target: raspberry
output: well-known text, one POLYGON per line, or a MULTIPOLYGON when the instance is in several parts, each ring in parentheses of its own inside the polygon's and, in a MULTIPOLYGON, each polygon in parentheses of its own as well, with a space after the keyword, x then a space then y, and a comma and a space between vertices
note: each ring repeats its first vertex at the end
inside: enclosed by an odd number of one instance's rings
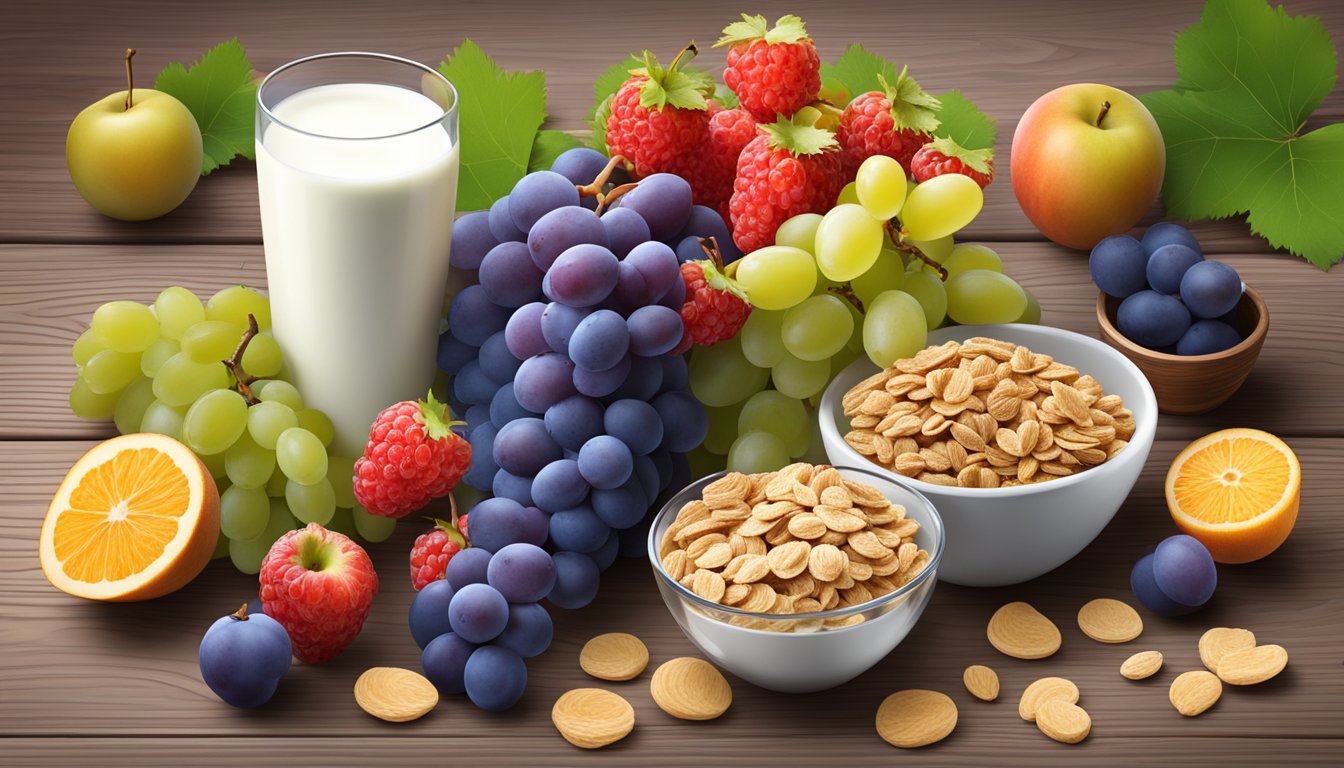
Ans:
POLYGON ((417 537, 410 553, 410 572, 414 590, 419 591, 432 581, 443 578, 445 570, 450 560, 467 545, 464 532, 453 523, 434 519, 435 528, 417 537))
POLYGON ((427 401, 405 401, 391 406, 380 413, 372 425, 363 456, 354 464, 354 493, 358 502, 371 514, 399 518, 423 507, 432 499, 446 495, 456 486, 471 464, 471 446, 449 428, 458 422, 446 422, 447 408, 430 394, 427 401))
POLYGON ((725 85, 739 97, 742 108, 760 122, 773 122, 778 114, 790 118, 801 108, 817 98, 821 87, 820 62, 814 43, 807 35, 803 21, 797 15, 782 16, 771 30, 764 16, 750 16, 744 13, 741 21, 728 24, 715 47, 729 45, 723 77, 725 85))
POLYGON ((265 613, 283 626, 291 639, 294 656, 304 663, 317 664, 330 660, 347 647, 360 632, 378 588, 378 578, 368 555, 358 544, 343 534, 327 530, 315 522, 306 527, 285 533, 274 543, 263 561, 260 573, 260 597, 265 613))
POLYGON ((993 153, 991 149, 967 150, 949 138, 937 138, 919 149, 911 160, 910 172, 918 183, 941 175, 954 173, 967 176, 973 180, 983 189, 994 179, 993 153))
POLYGON ((939 125, 935 112, 941 105, 937 99, 923 91, 904 68, 894 84, 890 84, 879 74, 878 79, 884 90, 865 93, 855 97, 843 110, 836 136, 842 150, 845 173, 851 178, 862 161, 873 155, 882 154, 897 160, 908 174, 912 157, 918 149, 931 140, 931 134, 939 125))
POLYGON ((730 219, 728 203, 732 193, 737 161, 742 149, 759 134, 757 123, 749 113, 741 109, 712 110, 708 128, 710 161, 716 170, 716 191, 711 202, 703 203, 718 210, 726 222, 730 219))
POLYGON ((709 346, 733 337, 742 327, 750 313, 751 306, 736 282, 722 273, 721 268, 713 259, 682 263, 681 275, 686 287, 686 298, 680 312, 686 332, 672 354, 682 354, 693 345, 709 346))
POLYGON ((792 216, 806 212, 823 212, 832 206, 844 183, 834 134, 821 128, 795 124, 781 117, 776 123, 759 126, 764 134, 752 140, 742 151, 738 159, 734 191, 729 204, 735 243, 746 253, 771 244, 778 226, 792 216))

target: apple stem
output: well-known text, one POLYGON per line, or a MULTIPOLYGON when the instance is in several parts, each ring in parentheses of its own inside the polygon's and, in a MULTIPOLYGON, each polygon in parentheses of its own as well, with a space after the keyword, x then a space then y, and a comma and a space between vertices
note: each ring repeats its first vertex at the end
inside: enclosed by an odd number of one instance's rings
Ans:
POLYGON ((132 58, 136 53, 136 49, 132 48, 127 48, 125 55, 125 65, 127 80, 127 95, 125 101, 125 110, 131 109, 133 105, 133 79, 132 58))
POLYGON ((1105 101, 1104 100, 1096 121, 1096 126, 1101 128, 1101 123, 1108 113, 1112 105, 1109 101, 1105 101))
POLYGON ((248 620, 247 605, 245 602, 237 611, 229 616, 235 620, 244 621, 248 620))
POLYGON ((245 399, 249 406, 254 405, 260 402, 251 390, 250 385, 259 379, 257 377, 249 374, 243 369, 241 361, 250 342, 260 331, 255 316, 249 313, 247 317, 248 321, 248 327, 241 339, 239 344, 230 358, 222 362, 236 381, 238 391, 245 399))

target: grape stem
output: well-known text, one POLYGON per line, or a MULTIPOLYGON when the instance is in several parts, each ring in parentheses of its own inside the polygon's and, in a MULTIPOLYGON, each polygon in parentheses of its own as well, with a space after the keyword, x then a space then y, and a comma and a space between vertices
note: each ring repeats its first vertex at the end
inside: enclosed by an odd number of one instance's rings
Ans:
POLYGON ((124 105, 124 110, 130 110, 133 105, 133 81, 132 58, 136 53, 136 49, 132 48, 127 48, 125 55, 125 65, 127 80, 127 93, 124 105))
POLYGON ((894 250, 917 258, 937 271, 941 280, 945 282, 949 276, 947 269, 939 262, 926 255, 920 248, 909 241, 904 239, 900 231, 892 221, 887 221, 884 225, 884 229, 892 243, 894 250))
POLYGON ((250 342, 259 332, 258 324, 253 314, 249 313, 247 317, 248 321, 248 326, 232 356, 222 362, 237 381, 237 390, 245 399, 249 405, 255 405, 261 401, 252 393, 250 385, 259 379, 257 377, 249 374, 243 369, 241 361, 250 342))
POLYGON ((249 617, 247 613, 247 605, 245 602, 236 612, 230 614, 230 618, 240 621, 247 621, 249 617))
POLYGON ((581 196, 596 196, 601 200, 604 188, 615 168, 625 163, 625 158, 618 154, 612 156, 604 168, 590 184, 575 186, 581 196))
POLYGON ((836 295, 850 303, 861 314, 866 314, 864 306, 862 302, 853 290, 850 283, 846 282, 836 286, 832 286, 826 290, 830 293, 836 295))
POLYGON ((598 195, 599 202, 595 210, 596 214, 600 216, 608 206, 611 203, 633 190, 639 185, 635 182, 631 182, 616 187, 604 195, 598 195))
POLYGON ((717 238, 713 236, 698 238, 698 242, 702 250, 713 265, 716 270, 722 272, 724 268, 721 250, 717 242, 717 238))

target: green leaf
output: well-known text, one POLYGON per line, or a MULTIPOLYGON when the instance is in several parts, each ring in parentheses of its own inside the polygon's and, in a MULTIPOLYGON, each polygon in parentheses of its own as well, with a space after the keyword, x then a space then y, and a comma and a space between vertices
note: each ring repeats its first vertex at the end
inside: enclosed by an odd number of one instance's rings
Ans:
POLYGON ((717 84, 712 98, 726 109, 733 109, 740 106, 740 101, 735 93, 722 84, 717 84))
POLYGON ((718 47, 764 40, 767 44, 792 43, 798 42, 808 38, 803 20, 795 15, 786 15, 779 18, 771 29, 765 17, 760 15, 752 16, 742 12, 742 21, 730 23, 722 32, 722 36, 713 46, 718 47))
POLYGON ((698 110, 707 110, 707 98, 713 94, 715 86, 711 76, 687 66, 697 53, 692 46, 679 54, 667 68, 662 67, 654 55, 648 50, 643 51, 643 66, 633 70, 631 74, 642 75, 648 79, 640 85, 640 105, 647 109, 663 109, 667 107, 698 110))
POLYGON ((613 96, 624 82, 630 78, 632 70, 644 67, 644 61, 634 54, 629 54, 624 60, 607 68, 594 82, 594 112, 608 97, 613 96))
POLYGON ((510 191, 515 183, 526 174, 535 136, 546 115, 544 74, 539 71, 508 73, 499 67, 472 41, 466 40, 439 65, 439 71, 453 83, 459 95, 459 131, 461 147, 461 160, 457 205, 459 211, 483 210, 510 191))
POLYGON ((958 90, 953 90, 937 96, 941 106, 936 114, 941 124, 935 132, 936 136, 950 138, 963 148, 970 150, 993 149, 996 138, 996 121, 983 113, 958 90))
POLYGON ((607 121, 610 115, 610 107, 613 97, 609 95, 595 107, 594 111, 587 121, 592 133, 587 142, 588 146, 605 154, 610 154, 605 138, 607 121))
POLYGON ((891 112, 897 130, 909 129, 925 133, 931 133, 939 127, 938 111, 941 105, 938 99, 924 92, 908 71, 908 67, 904 67, 893 83, 880 73, 877 78, 892 105, 891 112))
POLYGON ((774 124, 761 124, 759 129, 767 135, 767 144, 774 148, 783 149, 795 155, 819 154, 824 151, 839 147, 835 135, 832 131, 802 122, 801 118, 796 122, 780 115, 774 124))
POLYGON ((542 130, 537 133, 531 151, 528 167, 529 172, 549 169, 556 158, 563 152, 583 145, 580 140, 567 132, 555 130, 542 130))
POLYGON ((235 38, 215 46, 188 69, 178 62, 170 63, 156 78, 154 88, 173 96, 183 103, 195 117, 201 132, 203 149, 202 175, 208 174, 239 156, 249 159, 255 158, 255 134, 256 86, 252 81, 252 67, 240 42, 235 38))
POLYGON ((854 97, 867 92, 884 90, 878 76, 890 82, 898 79, 899 71, 893 63, 865 49, 860 44, 851 44, 834 64, 822 63, 820 70, 823 82, 823 89, 833 95, 843 93, 844 99, 834 102, 841 107, 854 97))
POLYGON ((935 150, 947 157, 960 159, 966 166, 979 173, 988 174, 990 170, 989 162, 993 159, 993 152, 991 148, 974 149, 965 148, 953 139, 946 137, 935 137, 931 143, 935 150))
POLYGON ((1140 96, 1159 124, 1168 154, 1162 197, 1169 213, 1182 219, 1221 218, 1246 212, 1252 232, 1326 270, 1344 256, 1344 124, 1332 124, 1303 135, 1302 126, 1336 84, 1337 57, 1328 34, 1317 17, 1289 17, 1282 7, 1271 8, 1261 0, 1209 0, 1200 21, 1180 34, 1174 47, 1178 78, 1174 88, 1140 96))

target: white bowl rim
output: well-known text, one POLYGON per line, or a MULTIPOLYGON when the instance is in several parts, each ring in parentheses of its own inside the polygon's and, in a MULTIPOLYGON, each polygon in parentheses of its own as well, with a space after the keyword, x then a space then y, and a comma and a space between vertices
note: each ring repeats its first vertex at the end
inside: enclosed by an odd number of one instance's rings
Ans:
MULTIPOLYGON (((818 412, 823 437, 833 437, 837 444, 842 445, 847 457, 872 465, 888 479, 900 478, 916 490, 965 498, 1001 498, 1033 495, 1078 484, 1129 461, 1130 445, 1152 444, 1155 438, 1158 414, 1155 394, 1145 375, 1131 360, 1114 348, 1095 338, 1066 329, 1030 324, 1001 324, 956 326, 930 331, 931 335, 940 331, 951 332, 943 335, 965 334, 965 339, 977 336, 993 338, 997 329, 1012 328, 1014 333, 1023 331, 1045 338, 1060 336, 1078 341, 1108 356, 1139 383, 1145 409, 1153 416, 1142 422, 1136 421, 1136 431, 1126 446, 1116 457, 1084 471, 1045 482, 1005 488, 968 488, 938 485, 900 475, 864 457, 844 441, 834 420, 828 416, 844 393, 839 392, 838 381, 845 373, 859 366, 873 367, 873 363, 864 355, 848 366, 826 387, 818 412)), ((1000 514, 1002 510, 986 510, 987 514, 1000 514)))
MULTIPOLYGON (((891 478, 862 467, 839 465, 829 465, 838 470, 857 472, 899 486, 916 497, 925 507, 929 515, 935 539, 935 547, 925 568, 913 579, 892 592, 858 605, 809 613, 779 614, 750 612, 710 601, 689 590, 667 574, 657 554, 660 544, 656 539, 659 523, 666 514, 679 514, 680 508, 672 512, 674 500, 695 485, 712 482, 730 473, 725 470, 700 478, 673 494, 655 516, 650 525, 648 537, 648 556, 656 574, 681 596, 704 608, 739 616, 770 621, 795 621, 838 618, 865 612, 912 593, 936 572, 945 548, 945 530, 940 516, 932 502, 902 477, 891 478)), ((735 629, 752 630, 749 626, 735 629)))

